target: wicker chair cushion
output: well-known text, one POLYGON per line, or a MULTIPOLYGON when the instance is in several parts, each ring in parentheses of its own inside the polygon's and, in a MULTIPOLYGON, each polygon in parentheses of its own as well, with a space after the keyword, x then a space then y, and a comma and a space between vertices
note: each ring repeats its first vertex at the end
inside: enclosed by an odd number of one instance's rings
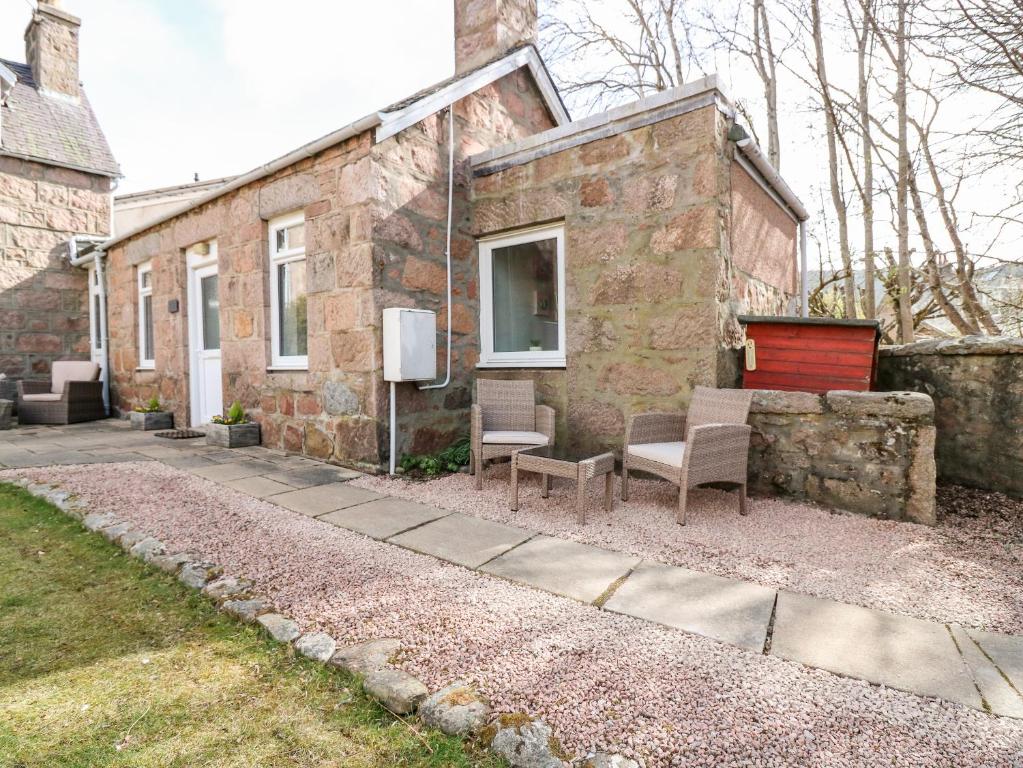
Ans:
POLYGON ((58 402, 62 399, 62 394, 56 393, 40 393, 38 394, 26 394, 22 396, 22 400, 26 402, 58 402))
POLYGON ((52 366, 52 374, 51 393, 62 394, 66 381, 95 381, 99 375, 99 365, 91 361, 55 361, 52 366))
POLYGON ((681 468, 685 449, 685 442, 661 442, 659 443, 648 443, 629 445, 628 452, 631 456, 666 465, 681 468))
POLYGON ((538 446, 547 445, 548 439, 546 435, 538 432, 530 431, 499 430, 497 431, 484 431, 481 441, 485 444, 526 445, 536 445, 538 446))

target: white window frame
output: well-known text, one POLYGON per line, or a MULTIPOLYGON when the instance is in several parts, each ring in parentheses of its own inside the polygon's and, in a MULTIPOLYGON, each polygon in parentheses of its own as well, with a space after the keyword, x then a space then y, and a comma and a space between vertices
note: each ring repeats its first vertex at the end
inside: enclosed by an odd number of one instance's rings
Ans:
POLYGON ((271 363, 272 369, 291 370, 308 370, 308 355, 280 355, 280 314, 278 276, 278 266, 282 264, 306 260, 306 246, 277 251, 277 232, 300 223, 305 224, 304 211, 298 211, 271 219, 268 226, 269 242, 270 287, 271 363))
MULTIPOLYGON (((155 318, 149 318, 153 325, 154 345, 153 358, 149 359, 144 358, 145 349, 146 315, 144 298, 147 296, 152 297, 153 293, 153 272, 151 261, 138 265, 137 273, 138 323, 138 369, 155 369, 155 318), (143 285, 143 277, 147 273, 150 277, 150 283, 148 287, 143 285)), ((151 305, 151 313, 153 308, 151 305)))
POLYGON ((560 224, 534 227, 506 234, 483 238, 478 241, 480 284, 480 335, 481 347, 478 368, 510 368, 533 367, 566 368, 566 308, 565 237, 564 224, 560 224), (556 239, 558 327, 558 350, 541 351, 494 352, 493 297, 493 250, 548 239, 556 239))

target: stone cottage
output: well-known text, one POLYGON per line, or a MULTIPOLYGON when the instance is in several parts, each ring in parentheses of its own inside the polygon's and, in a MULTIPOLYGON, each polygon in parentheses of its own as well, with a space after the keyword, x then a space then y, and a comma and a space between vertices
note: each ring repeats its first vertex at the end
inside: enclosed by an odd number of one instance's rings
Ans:
POLYGON ((25 32, 26 64, 0 58, 0 371, 13 379, 48 377, 52 360, 101 357, 102 337, 95 274, 70 267, 67 258, 67 243, 71 237, 101 239, 110 235, 111 190, 120 172, 79 81, 78 50, 80 20, 51 3, 40 1, 25 32), (96 321, 90 335, 90 316, 96 321))
POLYGON ((108 273, 110 356, 114 404, 123 411, 156 394, 183 424, 202 424, 236 398, 262 426, 263 444, 372 470, 387 464, 389 394, 382 374, 382 309, 413 306, 437 311, 440 376, 447 372, 446 339, 451 338, 450 383, 433 389, 398 385, 398 452, 433 452, 466 431, 476 376, 536 378, 540 398, 557 409, 559 438, 594 446, 620 443, 626 414, 639 408, 684 406, 694 384, 733 384, 741 312, 772 313, 789 309, 797 292, 797 238, 803 207, 737 124, 734 108, 713 77, 572 123, 534 43, 537 27, 535 0, 455 0, 455 76, 260 167, 103 246, 108 273), (450 303, 446 251, 450 240, 450 303))

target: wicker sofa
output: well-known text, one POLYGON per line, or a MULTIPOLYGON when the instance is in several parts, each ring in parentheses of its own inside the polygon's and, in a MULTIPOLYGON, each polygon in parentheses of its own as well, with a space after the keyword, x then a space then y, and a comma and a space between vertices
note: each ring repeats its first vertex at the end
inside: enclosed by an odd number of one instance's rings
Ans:
POLYGON ((477 402, 471 407, 470 472, 474 474, 477 489, 482 489, 484 468, 487 460, 512 455, 515 451, 545 445, 553 445, 555 432, 555 412, 552 407, 535 404, 535 389, 533 380, 511 380, 477 379, 477 402))
POLYGON ((753 394, 750 390, 716 389, 697 386, 694 391, 687 414, 669 413, 649 413, 633 415, 628 421, 623 452, 622 485, 622 501, 628 501, 628 471, 645 471, 667 479, 679 487, 678 524, 686 524, 686 502, 688 489, 707 483, 720 482, 738 485, 741 515, 746 513, 747 466, 751 429, 747 422, 753 394))
POLYGON ((19 424, 67 424, 101 419, 106 417, 103 399, 103 383, 99 380, 100 366, 92 361, 57 361, 52 364, 51 382, 24 380, 18 382, 18 414, 19 424))

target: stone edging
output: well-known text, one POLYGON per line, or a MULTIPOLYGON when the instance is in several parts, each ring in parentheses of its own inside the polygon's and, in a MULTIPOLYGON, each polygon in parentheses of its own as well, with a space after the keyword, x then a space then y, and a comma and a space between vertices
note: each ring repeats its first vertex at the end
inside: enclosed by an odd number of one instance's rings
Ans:
POLYGON ((334 638, 323 632, 302 633, 296 621, 275 611, 269 599, 253 591, 253 582, 224 574, 222 568, 197 553, 169 553, 164 543, 109 513, 89 510, 80 499, 54 485, 35 483, 20 477, 10 482, 46 501, 147 564, 175 576, 182 584, 199 590, 216 604, 219 610, 246 623, 259 625, 277 642, 292 645, 297 653, 320 663, 344 669, 359 678, 366 693, 397 717, 416 714, 427 726, 464 739, 476 738, 515 768, 642 768, 642 763, 619 755, 595 753, 569 763, 549 725, 520 712, 493 715, 488 703, 466 682, 456 682, 431 694, 423 683, 390 662, 401 647, 397 639, 371 640, 340 648, 334 638))

